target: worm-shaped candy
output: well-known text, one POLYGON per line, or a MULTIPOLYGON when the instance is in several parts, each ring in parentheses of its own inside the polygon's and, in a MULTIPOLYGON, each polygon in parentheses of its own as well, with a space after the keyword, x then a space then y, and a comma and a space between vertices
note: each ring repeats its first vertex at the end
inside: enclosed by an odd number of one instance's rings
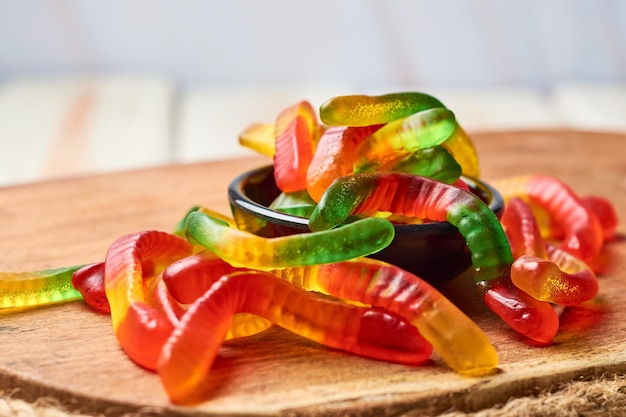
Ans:
POLYGON ((483 299, 486 305, 507 324, 517 332, 538 342, 546 344, 551 342, 559 329, 559 317, 549 302, 538 300, 514 285, 509 276, 489 282, 478 283, 483 291, 483 299))
POLYGON ((366 126, 387 123, 414 114, 418 112, 436 107, 444 107, 442 103, 434 97, 420 92, 402 92, 375 96, 359 95, 338 96, 329 99, 321 105, 319 110, 321 121, 330 126, 366 126))
POLYGON ((513 258, 507 238, 497 217, 482 200, 466 190, 424 177, 388 172, 375 172, 342 177, 338 179, 329 187, 311 216, 308 226, 313 230, 324 230, 341 223, 352 213, 381 210, 436 221, 447 221, 456 227, 464 238, 471 253, 472 264, 475 270, 474 279, 482 293, 486 303, 492 310, 517 331, 531 338, 545 342, 547 337, 553 337, 558 327, 558 319, 549 304, 535 300, 513 285, 503 285, 510 281, 510 269, 513 258), (532 317, 532 325, 524 324, 524 316, 532 317))
MULTIPOLYGON (((169 265, 162 274, 163 281, 169 295, 179 303, 186 305, 192 304, 200 297, 217 281, 223 276, 234 272, 248 270, 234 267, 210 252, 205 252, 184 258, 169 265)), ((261 317, 245 313, 239 313, 234 316, 231 326, 225 338, 230 339, 252 335, 260 332, 271 326, 271 322, 261 317)))
POLYGON ((400 329, 380 323, 374 310, 325 299, 314 293, 302 290, 269 273, 252 271, 234 273, 223 277, 191 305, 162 349, 158 370, 163 384, 171 400, 176 403, 185 403, 192 399, 196 389, 206 376, 230 326, 232 316, 239 312, 246 312, 261 316, 289 330, 330 347, 349 350, 365 356, 404 363, 418 363, 427 359, 432 353, 432 346, 422 338, 416 329, 408 325, 400 329), (386 347, 391 340, 399 345, 386 347), (406 338, 399 338, 397 334, 403 334, 406 338))
POLYGON ((511 268, 511 280, 519 288, 536 299, 562 305, 575 305, 593 298, 598 293, 598 283, 595 273, 583 262, 572 255, 552 245, 546 243, 540 233, 539 227, 531 209, 524 201, 516 197, 509 200, 501 219, 504 228, 510 243, 513 254, 516 259, 511 268))
POLYGON ((224 260, 235 266, 264 270, 290 266, 335 262, 375 253, 389 245, 393 239, 395 232, 393 225, 387 220, 380 218, 366 218, 333 230, 316 233, 304 233, 272 238, 265 238, 231 227, 226 223, 211 215, 199 211, 190 213, 187 218, 186 229, 188 237, 195 242, 204 246, 224 260))
POLYGON ((270 209, 296 216, 308 218, 312 212, 316 204, 316 203, 310 196, 306 190, 301 191, 297 191, 289 193, 281 193, 277 198, 273 200, 269 207, 270 209))
POLYGON ((355 150, 354 172, 357 173, 378 170, 387 170, 418 150, 442 144, 452 135, 456 128, 456 121, 453 113, 447 109, 438 107, 416 113, 401 119, 395 120, 386 124, 364 140, 355 150))
POLYGON ((312 159, 316 140, 317 115, 309 102, 303 101, 284 110, 278 115, 275 125, 275 152, 273 157, 274 163, 274 173, 276 184, 282 192, 292 192, 306 189, 306 182, 307 170, 312 159))
MULTIPOLYGON (((209 253, 202 253, 176 261, 166 269, 162 275, 168 290, 172 297, 185 304, 191 304, 204 295, 221 277, 235 272, 252 271, 245 269, 233 267, 221 259, 209 253)), ((376 326, 377 330, 371 332, 383 331, 389 338, 382 344, 392 352, 387 360, 397 361, 394 349, 403 350, 408 346, 413 346, 413 342, 407 343, 406 338, 416 337, 410 328, 407 334, 402 333, 410 324, 404 320, 384 310, 373 310, 368 316, 372 326, 376 326)), ((225 339, 252 335, 264 330, 272 324, 269 320, 249 313, 240 313, 233 316, 233 321, 225 339)), ((286 277, 275 271, 268 271, 281 277, 286 277)), ((351 346, 343 346, 347 350, 352 351, 351 346)), ((302 280, 295 280, 295 284, 301 284, 302 280)), ((305 271, 307 267, 294 268, 305 271)), ((340 279, 341 277, 335 276, 331 279, 340 279)), ((416 358, 409 356, 411 362, 416 358)), ((301 286, 295 285, 299 288, 306 289, 301 286)), ((288 282, 294 281, 291 278, 288 282)))
POLYGON ((275 128, 274 124, 252 124, 243 131, 239 136, 239 143, 243 146, 253 150, 262 155, 273 158, 275 151, 275 128))
POLYGON ((313 200, 318 202, 326 188, 330 185, 335 178, 353 173, 353 167, 356 154, 356 149, 360 143, 381 127, 383 125, 374 125, 370 126, 357 127, 341 126, 331 126, 324 132, 319 141, 311 162, 307 171, 307 191, 313 200))
POLYGON ((193 247, 189 242, 175 235, 158 231, 145 231, 120 237, 110 247, 105 257, 104 279, 106 295, 109 302, 114 333, 118 339, 121 346, 130 358, 138 364, 148 369, 155 369, 160 350, 174 328, 168 317, 160 310, 150 306, 147 302, 146 288, 150 286, 151 280, 161 272, 167 265, 192 253, 193 247))
POLYGON ((467 177, 476 178, 480 178, 480 166, 477 151, 472 140, 462 127, 457 123, 455 131, 442 145, 447 148, 455 159, 462 167, 462 174, 467 177))
POLYGON ((613 203, 609 200, 601 196, 592 195, 582 197, 582 204, 589 210, 596 215, 602 227, 605 242, 613 240, 615 237, 616 230, 618 225, 618 219, 617 212, 613 203))
POLYGON ((151 280, 149 285, 146 290, 146 304, 163 314, 169 321, 174 328, 177 325, 186 311, 183 305, 180 304, 171 294, 163 279, 164 272, 156 276, 151 280))
POLYGON ((28 272, 0 272, 0 308, 6 308, 32 306, 71 300, 80 299, 81 295, 72 285, 72 274, 83 265, 53 269, 28 272))
MULTIPOLYGON (((445 107, 439 100, 429 95, 418 92, 402 92, 377 96, 355 95, 333 97, 321 105, 319 110, 321 120, 328 125, 345 126, 367 126, 379 124, 385 124, 425 110, 440 107, 445 107)), ((477 153, 472 141, 465 131, 457 124, 455 130, 444 144, 463 168, 463 175, 478 179, 480 173, 477 153)))
POLYGON ((551 219, 565 235, 561 247, 586 262, 592 261, 600 252, 604 241, 602 227, 596 215, 586 208, 577 194, 561 180, 549 176, 536 174, 531 175, 512 177, 497 180, 491 183, 501 192, 506 202, 514 197, 519 197, 528 202, 540 206, 550 214, 551 219))
POLYGON ((492 371, 498 364, 497 352, 479 327, 457 307, 436 289, 415 275, 395 266, 376 260, 363 258, 355 260, 331 264, 279 269, 272 272, 292 284, 310 291, 316 291, 382 308, 397 314, 414 325, 450 367, 459 373, 470 374, 482 374, 492 371))
POLYGON ((507 238, 496 215, 485 203, 472 193, 454 186, 427 178, 408 174, 388 172, 372 172, 338 178, 327 190, 310 217, 309 224, 311 230, 318 231, 330 229, 340 224, 353 213, 382 211, 436 221, 447 221, 456 227, 465 238, 471 253, 472 262, 476 272, 475 281, 488 281, 507 274, 513 260, 507 238))
POLYGON ((106 314, 110 314, 110 306, 106 296, 104 285, 104 262, 99 262, 87 265, 77 270, 72 277, 72 284, 75 289, 80 292, 85 302, 94 310, 106 314))
POLYGON ((462 171, 461 166, 443 146, 436 146, 417 151, 409 156, 399 164, 393 167, 392 171, 412 174, 431 178, 440 181, 448 183, 454 183, 460 178, 462 171))

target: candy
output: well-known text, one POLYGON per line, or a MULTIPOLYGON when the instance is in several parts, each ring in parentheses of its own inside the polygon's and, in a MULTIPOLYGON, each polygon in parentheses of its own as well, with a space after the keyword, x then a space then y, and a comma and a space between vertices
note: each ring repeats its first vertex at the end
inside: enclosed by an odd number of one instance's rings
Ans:
POLYGON ((383 125, 373 125, 371 126, 358 127, 340 126, 332 126, 327 129, 321 137, 312 160, 307 171, 307 190, 311 198, 315 201, 319 201, 324 191, 332 182, 335 178, 353 173, 353 167, 356 155, 355 153, 358 146, 368 137, 383 125))
POLYGON ((332 126, 366 126, 386 123, 412 115, 421 111, 437 107, 445 107, 439 100, 427 94, 416 92, 406 92, 404 93, 394 93, 377 96, 358 95, 334 97, 323 103, 320 107, 320 118, 323 123, 332 126))
POLYGON ((232 265, 264 270, 282 267, 335 262, 372 254, 386 247, 392 240, 395 232, 392 224, 383 218, 369 218, 357 221, 341 228, 320 233, 308 233, 272 238, 264 238, 235 228, 209 214, 200 212, 193 212, 188 215, 186 225, 187 235, 196 243, 204 246, 232 265))
MULTIPOLYGON (((439 100, 427 94, 416 92, 405 92, 401 93, 394 93, 377 96, 357 95, 333 97, 325 102, 320 106, 320 117, 323 123, 333 126, 368 126, 378 124, 385 124, 425 110, 445 107, 439 100)), ((472 141, 465 131, 457 124, 455 130, 446 141, 445 145, 454 156, 463 169, 463 175, 475 178, 479 177, 480 172, 477 153, 472 141)))
POLYGON ((82 266, 75 266, 61 268, 29 272, 0 272, 0 308, 6 308, 32 306, 79 299, 81 295, 72 285, 71 281, 73 273, 82 266))
POLYGON ((251 149, 265 156, 272 158, 275 153, 275 128, 274 124, 269 124, 252 124, 241 133, 239 137, 239 142, 241 145, 251 149))
POLYGON ((577 194, 568 186, 558 179, 548 176, 535 174, 501 179, 497 180, 492 183, 502 194, 506 202, 514 197, 519 197, 533 204, 540 206, 549 213, 551 219, 564 234, 564 238, 561 247, 586 262, 592 261, 599 253, 603 245, 604 240, 602 227, 596 215, 586 208, 577 194))
POLYGON ((106 296, 104 284, 104 262, 99 262, 83 266, 72 274, 72 284, 75 289, 80 292, 85 302, 93 309, 104 314, 110 314, 110 306, 106 296))
POLYGON ((456 227, 465 238, 470 252, 475 273, 474 278, 488 306, 507 323, 524 335, 545 342, 552 338, 558 328, 558 317, 555 325, 553 310, 533 299, 511 283, 509 274, 513 258, 507 238, 497 217, 478 197, 462 189, 424 177, 388 172, 374 172, 343 177, 336 180, 327 190, 310 218, 309 227, 313 230, 326 230, 340 224, 351 214, 380 210, 437 221, 447 221, 456 227), (524 321, 524 316, 530 316, 535 324, 528 326, 524 321))
MULTIPOLYGON (((234 272, 247 270, 243 268, 235 268, 210 252, 204 252, 184 258, 169 265, 162 274, 162 279, 167 291, 176 302, 186 305, 192 304, 207 291, 216 282, 223 276, 234 272)), ((225 339, 249 336, 260 332, 271 326, 272 322, 257 316, 245 313, 234 315, 233 320, 225 339)))
POLYGON ((435 146, 417 151, 412 154, 400 163, 391 169, 395 172, 407 173, 430 178, 443 182, 450 183, 454 183, 460 178, 462 171, 461 166, 443 146, 435 146))
POLYGON ((559 318, 550 303, 536 299, 514 286, 509 277, 486 283, 480 283, 484 290, 483 299, 486 305, 507 324, 517 332, 538 342, 546 344, 551 342, 558 331, 559 325, 559 318))
POLYGON ((355 151, 356 157, 354 168, 355 173, 377 170, 388 170, 416 151, 441 144, 447 140, 456 128, 456 121, 452 112, 444 108, 432 108, 388 123, 361 142, 355 151))
POLYGON ((382 326, 391 334, 372 331, 381 329, 377 322, 381 312, 369 308, 354 306, 320 298, 314 293, 297 289, 285 281, 268 273, 250 271, 239 272, 224 276, 191 306, 164 346, 159 361, 158 372, 172 402, 184 403, 193 397, 195 389, 205 378, 228 330, 233 314, 244 311, 261 316, 287 329, 328 346, 352 351, 361 355, 404 363, 419 363, 428 358, 433 348, 411 327, 398 322, 400 332, 406 339, 394 337, 394 329, 386 323, 382 326), (400 346, 384 347, 391 341, 399 342, 400 346))
POLYGON ((146 231, 120 237, 109 248, 105 260, 104 280, 106 294, 110 307, 113 330, 121 346, 130 358, 138 364, 149 369, 155 369, 161 348, 173 330, 172 324, 167 316, 161 311, 147 304, 147 296, 146 289, 163 268, 175 261, 191 254, 193 248, 187 241, 174 235, 157 231, 146 231))
POLYGON ((272 272, 299 287, 383 308, 397 314, 412 323, 431 344, 448 365, 459 373, 476 375, 490 372, 497 366, 498 356, 494 348, 479 327, 437 290, 418 277, 398 267, 375 260, 366 258, 351 261, 306 267, 286 268, 272 272))
POLYGON ((309 195, 306 190, 305 190, 288 193, 282 193, 270 204, 269 208, 278 211, 292 215, 303 217, 309 217, 315 207, 316 203, 309 195))
POLYGON ((611 201, 603 197, 594 195, 581 197, 582 204, 598 218, 603 231, 604 240, 609 241, 614 240, 616 236, 615 235, 618 224, 618 218, 616 210, 611 201))
POLYGON ((594 272, 583 262, 572 255, 544 241, 540 233, 539 227, 530 207, 519 198, 512 198, 508 203, 501 220, 509 240, 513 254, 516 259, 512 266, 511 273, 511 280, 519 288, 536 299, 562 305, 575 305, 592 299, 598 293, 598 283, 594 272))
POLYGON ((306 180, 307 170, 312 159, 316 140, 317 128, 316 130, 317 118, 315 111, 307 101, 303 101, 286 109, 278 115, 275 125, 275 152, 273 157, 274 161, 274 173, 277 186, 284 192, 291 192, 306 189, 306 180))
POLYGON ((494 182, 508 204, 501 220, 469 187, 463 178, 479 177, 478 157, 472 140, 438 99, 426 94, 409 92, 375 96, 346 96, 331 98, 320 107, 321 125, 310 102, 300 101, 281 112, 273 124, 253 124, 239 135, 240 144, 273 159, 275 182, 281 192, 268 208, 309 219, 310 233, 268 238, 255 235, 229 217, 201 206, 192 207, 172 232, 146 231, 122 236, 111 245, 104 261, 80 267, 25 273, 0 273, 0 301, 5 308, 83 298, 94 310, 111 315, 114 333, 129 358, 145 368, 158 372, 172 402, 189 404, 199 392, 223 340, 260 333, 275 324, 325 345, 367 357, 406 364, 423 363, 435 349, 446 364, 460 374, 481 375, 492 372, 498 365, 498 354, 480 328, 440 292, 415 275, 385 262, 364 258, 385 248, 395 236, 392 222, 450 222, 465 239, 472 260, 475 284, 486 305, 515 331, 541 343, 550 343, 559 329, 558 306, 576 305, 591 299, 598 293, 598 279, 585 262, 596 259, 605 242, 615 238, 618 217, 610 201, 598 196, 578 197, 566 184, 549 176, 529 175, 494 182), (545 239, 564 240, 560 248, 545 239))
POLYGON ((424 177, 407 174, 388 172, 372 172, 338 178, 326 191, 310 218, 309 227, 315 231, 328 230, 340 224, 351 214, 362 212, 384 211, 436 221, 447 221, 456 226, 465 238, 471 253, 477 281, 489 281, 505 274, 513 260, 506 237, 498 219, 485 203, 476 196, 460 188, 424 177))

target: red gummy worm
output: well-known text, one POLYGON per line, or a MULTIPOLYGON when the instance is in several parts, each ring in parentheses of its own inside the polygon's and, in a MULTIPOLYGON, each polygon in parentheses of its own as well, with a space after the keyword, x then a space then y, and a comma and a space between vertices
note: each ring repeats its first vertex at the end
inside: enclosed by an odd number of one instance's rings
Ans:
POLYGON ((580 197, 565 183, 553 177, 536 174, 532 175, 508 178, 494 182, 507 201, 514 197, 520 197, 547 210, 552 220, 564 234, 562 245, 564 249, 586 262, 593 260, 600 252, 604 241, 602 228, 597 216, 585 207, 580 197))
POLYGON ((306 189, 306 180, 307 170, 313 157, 317 124, 317 114, 309 102, 302 101, 282 111, 277 117, 275 125, 275 134, 274 173, 276 184, 282 192, 300 191, 306 189))
POLYGON ((72 284, 76 290, 80 292, 85 302, 93 309, 98 312, 106 314, 110 314, 110 308, 109 303, 106 297, 104 285, 104 262, 99 262, 87 265, 74 272, 72 276, 72 284))
POLYGON ((422 338, 415 328, 394 318, 388 321, 379 310, 351 305, 322 298, 312 292, 299 289, 270 273, 248 271, 224 276, 190 307, 163 348, 158 369, 163 384, 171 400, 176 403, 187 403, 205 378, 227 333, 233 314, 240 312, 247 312, 261 316, 289 330, 328 346, 346 350, 365 356, 402 363, 418 363, 427 359, 432 353, 432 346, 422 338))
POLYGON ((593 298, 598 292, 598 283, 594 272, 581 261, 570 254, 544 241, 540 233, 539 226, 529 205, 519 198, 515 197, 509 200, 501 220, 516 259, 511 268, 511 280, 516 286, 535 298, 540 300, 562 305, 575 305, 593 298))

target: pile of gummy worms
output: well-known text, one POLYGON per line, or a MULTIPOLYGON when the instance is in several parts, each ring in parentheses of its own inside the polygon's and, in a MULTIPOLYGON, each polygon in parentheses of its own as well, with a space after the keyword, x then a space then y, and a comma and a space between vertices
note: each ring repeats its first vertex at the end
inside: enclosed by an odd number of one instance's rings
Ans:
POLYGON ((272 238, 258 237, 229 217, 204 207, 193 207, 171 232, 148 230, 122 236, 111 245, 102 262, 45 271, 0 272, 0 308, 41 305, 82 298, 92 309, 111 316, 114 333, 126 354, 135 363, 158 374, 171 401, 184 404, 193 399, 199 386, 210 376, 210 368, 224 340, 252 335, 276 325, 332 348, 375 359, 406 364, 423 364, 435 350, 450 368, 465 375, 483 375, 498 367, 497 351, 477 325, 439 291, 419 277, 396 266, 366 257, 386 247, 394 237, 396 223, 449 222, 460 231, 471 254, 475 285, 487 307, 519 334, 541 343, 550 343, 559 328, 558 306, 573 306, 592 299, 599 292, 596 272, 589 266, 614 236, 618 220, 612 203, 601 196, 579 196, 560 179, 536 174, 497 180, 491 184, 503 194, 506 203, 501 219, 467 187, 462 177, 481 177, 475 145, 441 101, 424 93, 409 92, 374 96, 342 96, 329 99, 317 112, 308 101, 299 102, 280 112, 273 124, 251 124, 239 137, 240 144, 273 159, 275 181, 281 192, 270 207, 275 210, 308 218, 311 232, 272 238))

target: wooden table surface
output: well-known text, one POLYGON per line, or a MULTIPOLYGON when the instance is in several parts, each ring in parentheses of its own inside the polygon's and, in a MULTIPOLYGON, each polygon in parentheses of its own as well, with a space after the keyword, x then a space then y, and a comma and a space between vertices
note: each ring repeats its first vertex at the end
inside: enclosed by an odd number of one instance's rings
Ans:
MULTIPOLYGON (((112 333, 110 318, 93 312, 81 301, 0 313, 0 389, 33 400, 41 396, 54 397, 65 408, 86 413, 104 412, 110 416, 133 412, 209 416, 262 415, 335 415, 410 416, 436 414, 452 408, 469 411, 491 406, 510 397, 527 395, 552 384, 610 372, 626 372, 626 238, 626 135, 564 131, 524 131, 474 135, 485 180, 526 173, 542 173, 560 177, 581 194, 598 194, 609 198, 616 204, 621 221, 617 240, 607 245, 601 256, 600 294, 592 302, 566 309, 561 318, 561 329, 551 346, 538 347, 519 337, 483 306, 466 275, 441 289, 483 328, 501 355, 498 374, 477 378, 462 377, 450 371, 435 353, 431 362, 418 368, 374 361, 334 351, 275 328, 255 336, 225 343, 212 371, 215 383, 208 401, 191 408, 171 406, 156 376, 134 365, 125 357, 112 333)), ((120 235, 147 229, 170 230, 191 205, 200 204, 227 213, 226 186, 236 174, 269 162, 261 157, 172 166, 0 188, 0 227, 4 234, 0 244, 0 270, 11 271, 44 269, 103 260, 108 246, 120 235)))

